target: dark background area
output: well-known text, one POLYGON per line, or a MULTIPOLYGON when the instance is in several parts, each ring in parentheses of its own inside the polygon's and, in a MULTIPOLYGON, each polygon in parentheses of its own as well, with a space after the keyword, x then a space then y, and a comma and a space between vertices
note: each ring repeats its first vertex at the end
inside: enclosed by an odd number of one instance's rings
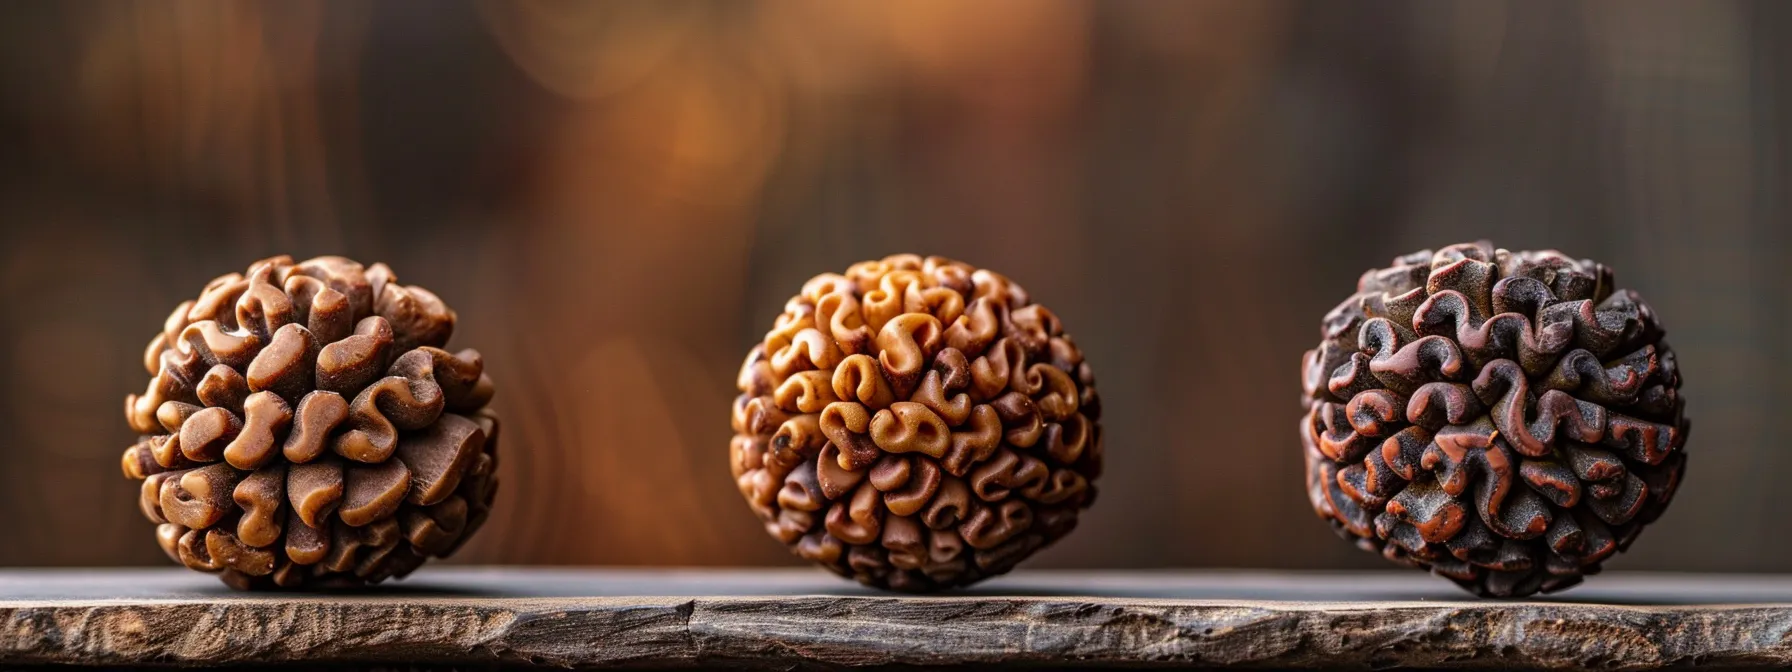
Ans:
POLYGON ((1484 237, 1511 249, 1549 247, 1605 261, 1655 305, 1679 354, 1694 428, 1687 481, 1670 511, 1614 569, 1792 571, 1785 381, 1792 380, 1788 162, 1792 109, 1792 4, 1769 2, 1130 2, 793 0, 754 3, 94 2, 0 3, 0 508, 7 516, 0 565, 165 564, 117 461, 133 438, 121 415, 123 396, 145 386, 141 351, 171 308, 212 278, 273 254, 336 254, 389 263, 403 281, 434 289, 462 318, 453 344, 485 353, 506 423, 505 485, 492 521, 455 561, 484 563, 795 564, 742 504, 726 468, 732 386, 739 360, 805 278, 898 251, 948 255, 1007 273, 1058 314, 1096 367, 1104 401, 1108 468, 1081 528, 1030 566, 1385 567, 1334 536, 1306 504, 1297 434, 1299 356, 1317 341, 1320 315, 1350 292, 1358 274, 1403 252, 1484 237))

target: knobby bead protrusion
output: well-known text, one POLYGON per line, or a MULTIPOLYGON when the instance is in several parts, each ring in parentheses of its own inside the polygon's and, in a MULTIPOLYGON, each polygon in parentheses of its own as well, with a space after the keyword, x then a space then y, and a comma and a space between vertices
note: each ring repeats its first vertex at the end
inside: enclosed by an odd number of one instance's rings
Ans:
POLYGON ((155 540, 170 558, 195 570, 218 573, 225 584, 244 589, 372 582, 405 575, 431 557, 444 557, 458 548, 485 521, 496 490, 498 420, 486 407, 495 390, 477 351, 444 351, 457 317, 437 296, 421 288, 401 285, 383 263, 368 268, 342 257, 322 257, 302 262, 279 256, 209 282, 196 300, 180 303, 151 341, 143 358, 152 378, 143 394, 126 398, 126 421, 143 437, 123 453, 124 476, 143 481, 139 502, 145 517, 157 524, 155 540))

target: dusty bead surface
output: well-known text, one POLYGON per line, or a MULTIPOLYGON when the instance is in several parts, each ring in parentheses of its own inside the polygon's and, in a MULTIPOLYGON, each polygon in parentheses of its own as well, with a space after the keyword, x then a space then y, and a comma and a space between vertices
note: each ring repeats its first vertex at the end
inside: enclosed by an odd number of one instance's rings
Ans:
POLYGON ((1634 291, 1616 288, 1610 268, 1550 251, 1510 251, 1479 242, 1401 256, 1390 267, 1363 274, 1357 292, 1323 318, 1321 346, 1306 353, 1302 366, 1305 415, 1300 422, 1311 504, 1342 537, 1396 562, 1430 570, 1481 596, 1520 596, 1564 589, 1599 571, 1602 562, 1628 547, 1668 506, 1685 468, 1683 447, 1689 432, 1676 361, 1654 312, 1634 291))
POLYGON ((732 416, 731 471, 743 496, 771 535, 802 557, 867 585, 913 593, 962 586, 1007 571, 1032 553, 1066 535, 1093 500, 1102 457, 1100 408, 1091 368, 1057 318, 1012 281, 993 272, 944 258, 897 255, 853 265, 843 274, 821 274, 806 282, 741 368, 732 416))
POLYGON ((298 262, 278 256, 209 282, 196 299, 179 304, 146 349, 144 365, 152 377, 144 393, 126 397, 125 419, 142 438, 121 457, 124 476, 141 481, 141 512, 156 526, 155 538, 170 558, 194 570, 217 573, 226 584, 241 589, 372 583, 409 574, 428 558, 449 556, 485 521, 496 491, 498 419, 485 407, 495 391, 478 351, 443 351, 455 325, 456 315, 435 295, 417 286, 401 286, 385 264, 367 266, 336 256, 298 262))

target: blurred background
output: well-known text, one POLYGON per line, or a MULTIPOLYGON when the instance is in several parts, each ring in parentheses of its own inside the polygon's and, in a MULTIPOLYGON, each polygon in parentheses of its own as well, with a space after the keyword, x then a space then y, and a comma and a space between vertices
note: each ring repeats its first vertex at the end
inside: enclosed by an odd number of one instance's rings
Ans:
POLYGON ((1320 315, 1352 291, 1357 275, 1406 251, 1485 237, 1509 249, 1550 247, 1606 262, 1656 306, 1678 351, 1694 420, 1689 477, 1674 506, 1613 569, 1792 571, 1785 381, 1792 380, 1789 146, 1792 108, 1792 2, 1059 2, 1047 0, 852 2, 25 2, 0 4, 0 511, 8 512, 0 565, 166 565, 117 462, 132 438, 120 406, 147 381, 140 354, 171 308, 212 278, 273 254, 338 254, 391 264, 402 281, 434 289, 462 318, 453 344, 485 353, 505 422, 504 489, 492 521, 455 562, 574 564, 797 564, 754 520, 727 473, 728 413, 738 363, 805 278, 898 251, 948 255, 1008 273, 1060 316, 1097 368, 1104 400, 1108 468, 1080 529, 1030 567, 1385 567, 1334 536, 1306 504, 1297 431, 1299 354, 1317 342, 1320 315))

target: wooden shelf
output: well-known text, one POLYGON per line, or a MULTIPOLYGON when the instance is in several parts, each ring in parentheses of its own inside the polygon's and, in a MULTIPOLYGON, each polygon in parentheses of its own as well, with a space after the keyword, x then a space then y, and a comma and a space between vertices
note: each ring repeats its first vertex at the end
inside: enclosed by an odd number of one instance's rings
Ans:
POLYGON ((1121 572, 1022 571, 967 591, 923 598, 866 590, 816 570, 619 570, 429 567, 405 582, 369 590, 320 594, 241 594, 185 570, 0 570, 0 667, 36 664, 246 666, 250 665, 652 667, 732 664, 761 667, 1084 665, 1142 667, 1422 667, 1644 669, 1670 665, 1792 666, 1792 577, 1608 573, 1558 597, 1518 601, 1475 600, 1421 573, 1121 572))

